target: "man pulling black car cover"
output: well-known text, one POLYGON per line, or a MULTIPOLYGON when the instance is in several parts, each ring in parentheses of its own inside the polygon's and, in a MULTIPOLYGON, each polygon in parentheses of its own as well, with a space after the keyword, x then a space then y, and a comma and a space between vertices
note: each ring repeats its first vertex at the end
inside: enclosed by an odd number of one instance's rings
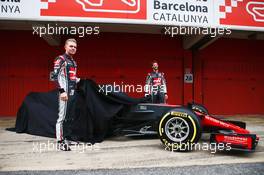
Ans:
POLYGON ((76 84, 81 80, 76 76, 77 69, 77 65, 73 58, 76 52, 77 48, 77 43, 75 39, 68 39, 65 43, 65 53, 55 58, 54 65, 54 70, 51 75, 51 80, 55 81, 57 85, 59 92, 59 106, 58 117, 56 125, 56 136, 58 143, 58 149, 65 151, 70 151, 69 143, 66 140, 71 133, 70 125, 71 119, 69 114, 73 105, 75 97, 76 84))
POLYGON ((166 101, 168 98, 167 92, 166 81, 164 77, 164 73, 158 71, 158 63, 155 59, 152 63, 153 72, 149 73, 148 74, 146 80, 145 92, 146 92, 145 96, 151 96, 151 99, 152 103, 166 103, 166 101))

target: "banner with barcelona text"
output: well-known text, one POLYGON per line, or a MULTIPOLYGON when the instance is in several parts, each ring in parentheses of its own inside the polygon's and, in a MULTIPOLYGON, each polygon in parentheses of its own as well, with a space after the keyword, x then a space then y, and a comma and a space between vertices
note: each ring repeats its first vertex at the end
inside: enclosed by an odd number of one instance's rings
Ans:
POLYGON ((53 21, 102 23, 114 23, 135 24, 158 25, 188 26, 209 27, 228 27, 232 29, 259 31, 264 31, 264 0, 0 0, 0 20, 18 20, 41 21, 53 21))

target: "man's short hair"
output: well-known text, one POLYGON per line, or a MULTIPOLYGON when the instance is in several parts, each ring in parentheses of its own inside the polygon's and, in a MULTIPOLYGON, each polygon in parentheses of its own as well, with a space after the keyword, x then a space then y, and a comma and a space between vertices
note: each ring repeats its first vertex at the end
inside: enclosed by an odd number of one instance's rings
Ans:
POLYGON ((157 60, 153 60, 151 64, 152 66, 154 63, 158 63, 158 61, 157 60))
POLYGON ((72 38, 69 39, 68 38, 65 42, 65 46, 68 42, 73 42, 77 44, 77 43, 76 39, 72 38))

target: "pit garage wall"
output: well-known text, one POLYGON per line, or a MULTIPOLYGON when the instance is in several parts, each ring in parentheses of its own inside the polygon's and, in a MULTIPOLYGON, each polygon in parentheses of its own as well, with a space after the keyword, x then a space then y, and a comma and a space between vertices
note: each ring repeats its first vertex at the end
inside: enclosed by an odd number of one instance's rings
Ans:
MULTIPOLYGON (((212 114, 264 114, 264 76, 263 41, 226 39, 220 39, 203 50, 198 52, 183 51, 180 39, 163 37, 159 35, 129 34, 102 34, 98 37, 91 37, 84 39, 79 39, 78 53, 76 57, 78 64, 79 76, 83 78, 90 78, 99 83, 112 83, 134 85, 144 85, 147 73, 151 71, 150 64, 151 60, 158 59, 160 63, 160 70, 164 72, 168 83, 169 103, 174 104, 185 104, 189 101, 195 101, 204 104, 212 114), (193 69, 194 77, 194 84, 183 84, 183 74, 186 69, 193 69)), ((54 84, 49 81, 49 71, 51 70, 54 57, 60 54, 64 46, 56 47, 49 46, 43 39, 36 36, 32 36, 31 32, 25 31, 0 31, 1 45, 0 84, 0 116, 15 116, 17 110, 28 93, 33 91, 38 92, 46 92, 54 88, 54 84)), ((141 97, 144 93, 129 93, 134 97, 141 97)))
POLYGON ((263 41, 253 40, 231 39, 219 39, 208 47, 199 52, 194 53, 194 70, 195 74, 194 93, 194 97, 195 101, 202 103, 208 108, 211 113, 216 114, 264 114, 264 53, 263 49, 264 43, 263 41))
MULTIPOLYGON (((160 65, 160 71, 164 71, 168 83, 169 99, 169 103, 178 104, 183 104, 183 63, 184 51, 182 48, 180 39, 172 38, 164 38, 159 35, 129 34, 105 33, 98 36, 94 36, 84 39, 78 38, 78 53, 75 57, 78 63, 78 73, 81 78, 90 78, 99 83, 111 83, 115 82, 120 85, 144 85, 147 73, 151 71, 151 61, 158 58, 160 65)), ((0 87, 0 116, 16 116, 16 113, 23 100, 28 93, 33 91, 38 92, 46 92, 54 88, 54 84, 49 81, 49 71, 52 70, 53 59, 63 51, 63 46, 57 47, 50 46, 41 38, 37 36, 33 36, 31 32, 27 31, 2 31, 0 33, 1 42, 0 87)), ((134 97, 142 97, 145 93, 129 93, 134 97)))

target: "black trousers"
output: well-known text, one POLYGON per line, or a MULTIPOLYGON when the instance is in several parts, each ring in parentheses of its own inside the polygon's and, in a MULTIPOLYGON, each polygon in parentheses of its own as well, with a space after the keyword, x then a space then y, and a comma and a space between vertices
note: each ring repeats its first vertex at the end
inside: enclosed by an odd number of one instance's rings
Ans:
POLYGON ((152 103, 165 103, 165 94, 163 92, 159 92, 159 91, 155 93, 152 93, 151 97, 152 101, 152 103))

